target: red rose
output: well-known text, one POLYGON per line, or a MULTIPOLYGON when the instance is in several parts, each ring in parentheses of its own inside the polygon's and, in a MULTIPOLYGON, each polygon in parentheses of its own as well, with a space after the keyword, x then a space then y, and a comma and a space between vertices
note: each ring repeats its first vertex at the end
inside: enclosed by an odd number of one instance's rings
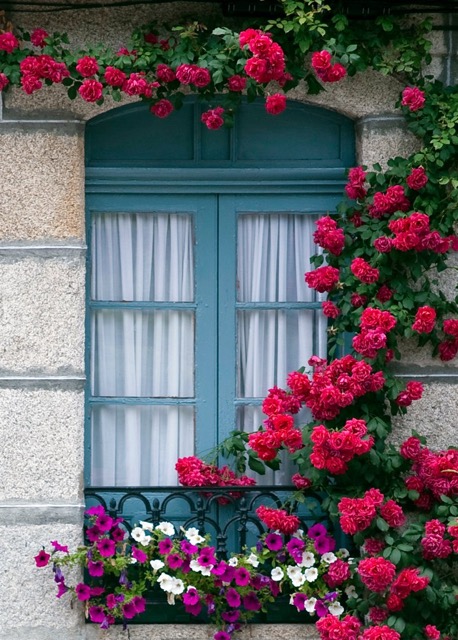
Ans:
POLYGON ((267 97, 266 100, 265 107, 267 112, 272 115, 278 115, 286 109, 286 96, 282 94, 275 94, 267 97))
POLYGON ((221 107, 216 107, 218 108, 208 110, 208 111, 203 113, 201 117, 201 121, 206 125, 208 129, 213 130, 217 130, 223 126, 224 122, 222 115, 224 113, 224 109, 221 107))
POLYGON ((392 500, 388 500, 380 509, 380 514, 390 527, 400 527, 405 523, 406 519, 402 509, 399 505, 392 500))
POLYGON ((175 73, 172 68, 165 64, 158 64, 156 70, 156 75, 157 79, 161 82, 169 83, 175 81, 176 77, 175 73))
POLYGON ((388 253, 392 248, 392 239, 386 236, 381 236, 375 240, 373 244, 374 244, 375 249, 381 253, 388 253))
POLYGON ((260 83, 266 81, 266 75, 268 68, 268 62, 265 58, 253 57, 246 62, 244 69, 246 74, 251 77, 255 80, 260 83))
POLYGON ((76 69, 81 76, 85 77, 89 77, 94 75, 99 71, 99 66, 96 59, 92 57, 88 56, 84 56, 83 58, 79 59, 76 65, 76 69))
POLYGON ((417 458, 421 450, 421 443, 419 439, 412 436, 403 442, 400 449, 401 456, 407 459, 414 460, 417 458))
POLYGON ((322 72, 317 74, 323 82, 327 82, 331 83, 340 81, 341 79, 345 77, 347 72, 345 67, 339 63, 336 63, 330 67, 322 72))
POLYGON ((358 567, 358 572, 363 583, 367 588, 374 592, 382 592, 386 590, 393 580, 396 572, 396 568, 394 564, 382 557, 372 557, 361 560, 358 567))
POLYGON ((406 106, 413 112, 423 108, 425 101, 425 93, 417 87, 406 87, 402 94, 402 100, 401 102, 402 106, 406 106))
POLYGON ((449 361, 455 358, 458 352, 458 339, 453 340, 447 340, 439 344, 439 349, 440 359, 443 361, 449 361))
POLYGON ((24 91, 29 95, 42 88, 42 83, 36 75, 32 74, 24 74, 21 78, 21 83, 24 91))
POLYGON ((313 53, 311 62, 313 68, 317 73, 322 72, 330 68, 331 64, 331 60, 332 56, 327 50, 321 50, 323 51, 313 53))
POLYGON ((340 309, 331 301, 326 301, 322 303, 322 305, 323 313, 326 317, 334 319, 335 318, 340 314, 340 309))
POLYGON ((250 28, 239 33, 239 43, 241 48, 242 48, 246 45, 254 38, 258 36, 261 32, 262 31, 250 28))
POLYGON ((125 81, 122 86, 122 91, 128 95, 132 96, 145 94, 149 89, 149 84, 142 73, 131 73, 129 77, 125 81))
POLYGON ((153 105, 150 110, 155 116, 162 118, 166 118, 174 109, 173 104, 169 100, 165 99, 161 99, 153 105))
POLYGON ((248 45, 249 50, 255 55, 263 57, 267 57, 270 49, 273 43, 271 37, 267 34, 263 32, 259 31, 256 35, 249 40, 248 45))
POLYGON ((13 33, 10 32, 0 33, 0 51, 5 51, 10 54, 17 48, 19 47, 19 41, 13 33))
POLYGON ((108 85, 115 87, 121 87, 126 79, 125 73, 121 70, 111 66, 107 66, 104 76, 105 80, 108 85))
POLYGON ((328 292, 338 283, 340 274, 339 269, 329 266, 323 266, 305 274, 305 281, 310 288, 316 289, 319 293, 328 292))
POLYGON ((0 92, 9 84, 9 80, 5 74, 4 73, 0 73, 0 92))
POLYGON ((36 29, 32 32, 31 37, 31 41, 33 45, 42 48, 46 46, 45 39, 45 38, 49 37, 49 35, 45 30, 41 29, 36 29))
POLYGON ((194 65, 182 64, 177 67, 176 72, 176 77, 180 82, 181 84, 188 85, 193 82, 193 75, 194 65))
POLYGON ((211 81, 211 76, 209 71, 205 68, 195 67, 192 71, 192 82, 195 86, 199 88, 203 88, 207 86, 211 81))
POLYGON ((228 80, 228 87, 230 91, 239 92, 243 91, 245 89, 246 85, 246 79, 239 75, 232 75, 228 80))
POLYGON ((456 319, 448 319, 443 321, 443 329, 444 333, 445 333, 452 336, 456 338, 458 338, 458 320, 456 319))
POLYGON ((423 306, 417 310, 414 323, 412 325, 412 329, 420 333, 430 333, 433 331, 436 319, 436 312, 434 308, 427 306, 423 306))
POLYGON ((103 90, 103 85, 98 81, 94 79, 86 79, 79 88, 78 92, 83 99, 88 102, 96 102, 102 98, 103 90))
POLYGON ((423 167, 421 165, 420 167, 414 168, 409 175, 406 180, 408 187, 414 190, 419 190, 423 188, 428 182, 428 178, 423 167))
POLYGON ((378 269, 373 267, 366 261, 362 258, 355 258, 351 263, 350 268, 354 276, 366 284, 372 284, 378 280, 380 274, 378 269))

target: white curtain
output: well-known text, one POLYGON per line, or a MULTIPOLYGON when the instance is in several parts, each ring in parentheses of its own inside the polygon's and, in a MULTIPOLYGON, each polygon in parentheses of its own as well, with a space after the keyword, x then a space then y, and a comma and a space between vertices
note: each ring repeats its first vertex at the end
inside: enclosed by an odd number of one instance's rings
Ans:
MULTIPOLYGON (((92 312, 91 389, 94 396, 123 396, 135 398, 192 398, 194 394, 194 312, 189 310, 103 308, 92 312)), ((188 215, 158 213, 154 214, 104 214, 95 216, 92 231, 92 299, 101 301, 154 302, 188 302, 193 300, 194 290, 192 218, 188 215)), ((178 457, 192 454, 194 446, 194 408, 186 405, 153 406, 105 404, 94 408, 92 415, 92 484, 97 485, 176 485, 175 461, 178 457)))
MULTIPOLYGON (((260 214, 239 215, 238 230, 238 301, 244 303, 269 302, 311 302, 316 300, 315 293, 304 283, 304 272, 310 270, 310 258, 316 249, 313 241, 314 217, 304 214, 260 214)), ((263 398, 273 385, 284 387, 288 373, 305 365, 312 354, 324 355, 326 346, 326 322, 321 312, 312 309, 268 310, 253 309, 238 311, 238 367, 237 394, 239 398, 263 398)), ((239 407, 238 426, 248 432, 255 431, 266 417, 259 407, 239 407)), ((282 483, 290 481, 290 470, 283 465, 281 472, 267 474, 262 480, 267 483, 282 483)), ((302 414, 303 421, 308 418, 302 414)))

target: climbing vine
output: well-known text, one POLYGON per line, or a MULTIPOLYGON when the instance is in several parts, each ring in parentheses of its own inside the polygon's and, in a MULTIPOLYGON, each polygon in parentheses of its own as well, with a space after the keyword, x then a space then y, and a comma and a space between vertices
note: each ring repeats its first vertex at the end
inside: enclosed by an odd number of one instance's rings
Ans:
MULTIPOLYGON (((412 339, 445 362, 458 355, 458 300, 441 292, 440 273, 450 268, 449 255, 458 250, 455 226, 458 201, 458 91, 424 75, 430 60, 430 20, 407 20, 384 16, 372 21, 351 20, 322 0, 283 0, 284 16, 234 32, 230 26, 205 27, 197 22, 168 29, 151 24, 134 32, 130 45, 115 52, 103 46, 74 50, 66 35, 7 28, 0 35, 0 90, 17 86, 30 95, 50 84, 63 84, 70 98, 100 104, 110 95, 115 102, 134 95, 148 104, 153 115, 163 118, 180 107, 187 91, 198 94, 206 105, 201 122, 212 130, 231 123, 240 102, 263 96, 269 113, 278 116, 287 106, 287 92, 300 83, 312 94, 367 69, 394 76, 405 85, 397 105, 419 142, 419 150, 406 158, 392 158, 385 166, 351 168, 345 198, 336 211, 318 220, 314 240, 321 250, 313 259, 314 270, 306 272, 306 285, 328 295, 322 310, 329 320, 329 362, 313 356, 305 368, 289 375, 284 389, 271 388, 262 406, 267 419, 255 434, 233 432, 221 449, 241 474, 248 466, 257 471, 280 467, 279 452, 284 449, 297 464, 296 491, 281 513, 259 513, 268 528, 292 534, 297 524, 289 510, 311 490, 323 492, 325 509, 362 551, 355 570, 343 553, 320 560, 320 578, 330 573, 320 593, 301 587, 307 581, 305 557, 326 533, 299 539, 296 546, 271 538, 259 547, 269 557, 270 577, 258 577, 255 551, 240 561, 245 571, 227 571, 209 552, 171 541, 163 544, 162 535, 144 526, 137 541, 152 538, 163 561, 127 542, 121 530, 102 513, 93 512, 92 545, 71 558, 86 568, 97 582, 72 588, 79 600, 90 601, 96 609, 90 619, 106 628, 114 617, 133 617, 143 606, 141 585, 129 582, 128 564, 151 562, 151 580, 157 580, 158 562, 169 565, 162 590, 181 597, 191 609, 211 608, 203 567, 216 566, 226 577, 211 583, 231 609, 219 609, 217 640, 227 640, 239 627, 237 611, 252 610, 256 601, 249 595, 255 583, 265 590, 261 605, 266 607, 281 585, 297 588, 291 595, 295 607, 318 616, 317 628, 323 640, 444 640, 458 637, 456 577, 453 564, 458 554, 458 450, 432 451, 417 432, 398 447, 391 442, 392 420, 424 395, 421 382, 404 382, 393 374, 393 364, 402 358, 403 341, 412 339), (102 577, 106 567, 120 579, 107 597, 102 577), (297 424, 296 415, 305 406, 313 418, 308 425, 297 424), (351 587, 335 607, 333 592, 351 580, 351 587), (350 353, 342 356, 346 336, 351 343, 350 353), (173 568, 182 571, 179 578, 169 576, 173 568)), ((197 486, 213 481, 227 486, 233 476, 193 457, 177 462, 181 483, 197 486)), ((61 575, 62 560, 53 560, 60 598, 69 589, 61 575)), ((48 563, 50 556, 44 550, 35 559, 39 567, 48 563)), ((187 542, 196 542, 198 533, 186 532, 187 542)), ((66 547, 53 543, 55 552, 67 553, 66 547)))

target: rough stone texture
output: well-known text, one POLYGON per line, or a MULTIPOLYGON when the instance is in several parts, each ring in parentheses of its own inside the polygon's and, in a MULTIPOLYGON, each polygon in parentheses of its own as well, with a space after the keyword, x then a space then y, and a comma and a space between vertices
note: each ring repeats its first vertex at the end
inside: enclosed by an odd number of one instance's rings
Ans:
POLYGON ((374 163, 378 163, 385 167, 388 160, 393 157, 400 156, 406 157, 416 151, 420 148, 420 141, 406 129, 405 125, 397 118, 385 118, 381 115, 379 119, 372 119, 363 120, 357 124, 357 158, 358 162, 371 168, 374 163))
POLYGON ((424 385, 424 393, 421 400, 416 401, 410 406, 406 415, 401 418, 396 418, 393 427, 393 440, 398 443, 410 436, 413 429, 426 436, 430 447, 436 450, 441 450, 458 445, 457 410, 458 404, 458 385, 436 382, 424 385))
POLYGON ((43 546, 50 547, 49 541, 56 539, 67 544, 74 548, 81 543, 81 526, 60 524, 32 527, 0 527, 0 554, 3 559, 1 572, 2 594, 2 605, 0 615, 0 639, 5 640, 14 640, 18 638, 30 638, 30 640, 54 640, 58 638, 64 640, 75 640, 82 637, 81 630, 82 617, 80 608, 71 609, 69 598, 65 603, 55 598, 56 588, 50 567, 37 570, 33 558, 43 546), (37 627, 38 633, 34 633, 33 627, 37 627))
MULTIPOLYGON (((209 640, 213 638, 216 629, 206 625, 143 625, 135 626, 130 627, 130 640, 209 640)), ((281 637, 281 640, 315 640, 319 638, 314 626, 309 624, 299 625, 284 625, 254 624, 246 627, 242 632, 237 634, 238 640, 264 640, 268 637, 281 637)), ((91 624, 86 631, 85 640, 128 640, 127 635, 120 627, 112 628, 107 633, 91 624)))
POLYGON ((0 451, 2 451, 2 462, 0 474, 0 501, 35 501, 41 503, 63 501, 82 502, 83 448, 84 400, 83 392, 55 390, 0 389, 0 451))
POLYGON ((3 127, 0 121, 0 147, 2 182, 0 193, 0 241, 51 238, 69 239, 73 238, 84 239, 84 169, 83 136, 74 129, 55 125, 52 130, 46 129, 22 127, 22 130, 13 130, 9 127, 3 127))
POLYGON ((13 262, 3 259, 0 263, 0 319, 2 327, 2 333, 0 341, 0 372, 29 373, 33 372, 48 373, 65 373, 80 372, 84 371, 84 319, 85 315, 84 302, 84 262, 82 258, 64 258, 41 259, 27 258, 13 262))
MULTIPOLYGON (((384 76, 377 72, 369 70, 352 77, 347 77, 338 83, 326 85, 325 91, 315 96, 307 95, 307 102, 332 109, 353 118, 360 118, 366 115, 384 113, 400 113, 394 107, 404 86, 393 78, 384 76)), ((289 97, 300 99, 305 93, 303 85, 288 94, 289 97)))

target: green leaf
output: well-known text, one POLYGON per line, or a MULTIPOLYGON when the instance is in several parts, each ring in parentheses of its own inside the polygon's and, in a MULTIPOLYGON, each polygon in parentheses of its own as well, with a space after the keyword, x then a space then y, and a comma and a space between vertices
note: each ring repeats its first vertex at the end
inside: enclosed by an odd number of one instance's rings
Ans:
POLYGON ((251 470, 261 475, 265 475, 266 471, 265 469, 265 465, 258 459, 251 456, 249 456, 248 461, 248 465, 251 470))
POLYGON ((376 518, 376 525, 379 530, 384 532, 389 530, 389 526, 388 524, 384 519, 379 516, 379 517, 376 518))

